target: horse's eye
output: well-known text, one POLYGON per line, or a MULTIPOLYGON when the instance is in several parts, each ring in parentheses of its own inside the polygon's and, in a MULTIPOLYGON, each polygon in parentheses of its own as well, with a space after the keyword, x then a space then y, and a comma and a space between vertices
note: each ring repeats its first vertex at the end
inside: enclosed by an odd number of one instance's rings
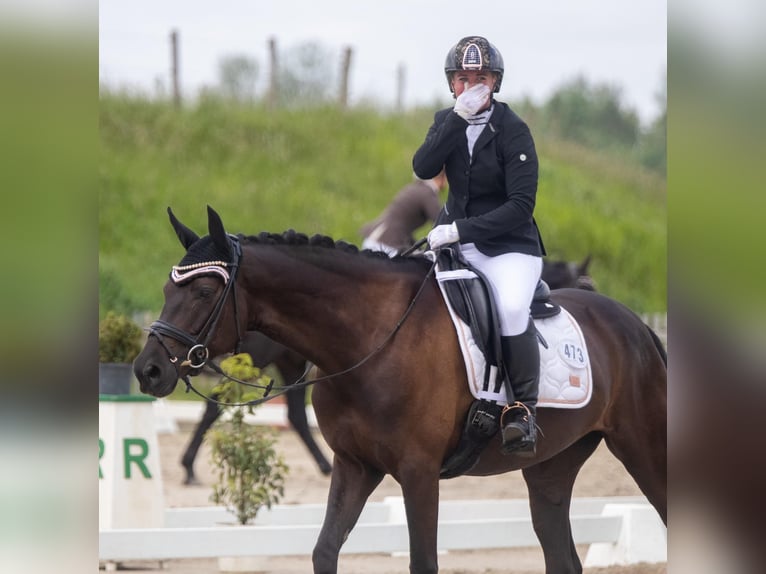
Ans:
POLYGON ((209 299, 213 297, 216 291, 214 288, 207 286, 203 286, 199 289, 198 294, 199 298, 205 300, 209 299))

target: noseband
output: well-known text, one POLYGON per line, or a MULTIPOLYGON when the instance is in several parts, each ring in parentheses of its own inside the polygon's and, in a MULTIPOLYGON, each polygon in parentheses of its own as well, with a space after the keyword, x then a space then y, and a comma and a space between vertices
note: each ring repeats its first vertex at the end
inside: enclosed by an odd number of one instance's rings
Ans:
MULTIPOLYGON (((238 310, 236 294, 236 282, 242 254, 240 242, 236 236, 229 235, 230 243, 234 253, 234 259, 230 262, 217 261, 194 264, 189 271, 188 275, 216 272, 224 278, 224 288, 213 310, 199 333, 195 336, 161 319, 153 322, 148 329, 150 336, 155 336, 168 355, 170 362, 174 364, 177 370, 181 367, 189 367, 195 372, 191 374, 198 374, 207 363, 209 359, 209 353, 208 346, 220 318, 227 298, 231 291, 233 297, 235 321, 237 332, 237 348, 238 350, 242 339, 238 317, 238 310), (183 344, 189 349, 185 360, 178 364, 179 357, 174 355, 164 341, 162 337, 169 337, 183 344), (230 269, 230 273, 225 271, 224 267, 230 269)), ((176 268, 174 268, 173 280, 175 281, 175 274, 176 268)))

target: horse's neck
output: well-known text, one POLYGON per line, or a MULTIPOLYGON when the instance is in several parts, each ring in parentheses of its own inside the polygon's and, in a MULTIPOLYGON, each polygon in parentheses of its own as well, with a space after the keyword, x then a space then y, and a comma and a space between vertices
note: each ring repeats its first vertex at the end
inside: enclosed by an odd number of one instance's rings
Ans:
POLYGON ((331 265, 323 265, 322 257, 331 259, 335 257, 350 258, 363 256, 334 253, 330 248, 316 260, 298 251, 306 247, 283 247, 255 246, 249 249, 241 271, 245 279, 244 284, 247 294, 249 328, 261 331, 273 339, 303 355, 324 369, 341 369, 373 350, 376 340, 381 338, 380 324, 394 326, 403 306, 397 302, 397 283, 401 283, 396 274, 377 274, 374 279, 363 271, 364 261, 351 261, 346 272, 334 261, 325 261, 331 265))

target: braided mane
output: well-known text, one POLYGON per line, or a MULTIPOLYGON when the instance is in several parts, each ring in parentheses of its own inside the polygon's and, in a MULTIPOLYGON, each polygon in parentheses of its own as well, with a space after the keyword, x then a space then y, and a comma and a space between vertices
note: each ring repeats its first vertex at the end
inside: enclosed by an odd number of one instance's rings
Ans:
MULTIPOLYGON (((268 232, 262 232, 256 235, 248 236, 240 236, 243 241, 249 243, 256 243, 272 245, 306 246, 333 249, 347 253, 360 254, 364 256, 382 259, 389 259, 388 255, 380 251, 366 250, 361 250, 355 245, 342 240, 335 240, 328 236, 317 234, 310 237, 303 233, 291 229, 279 234, 268 232)), ((398 256, 393 259, 398 259, 398 256)))

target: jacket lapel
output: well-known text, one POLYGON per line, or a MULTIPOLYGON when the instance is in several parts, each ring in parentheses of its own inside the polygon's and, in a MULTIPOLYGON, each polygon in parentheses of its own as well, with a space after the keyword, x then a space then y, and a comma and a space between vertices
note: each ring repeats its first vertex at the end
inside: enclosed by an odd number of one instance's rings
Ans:
POLYGON ((478 151, 488 144, 493 139, 499 134, 499 129, 497 126, 501 125, 501 116, 503 112, 503 108, 495 103, 493 112, 489 119, 489 123, 485 125, 474 146, 473 161, 477 156, 478 151))

